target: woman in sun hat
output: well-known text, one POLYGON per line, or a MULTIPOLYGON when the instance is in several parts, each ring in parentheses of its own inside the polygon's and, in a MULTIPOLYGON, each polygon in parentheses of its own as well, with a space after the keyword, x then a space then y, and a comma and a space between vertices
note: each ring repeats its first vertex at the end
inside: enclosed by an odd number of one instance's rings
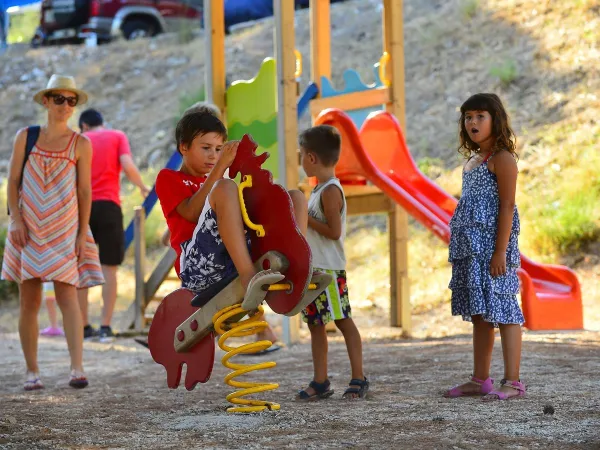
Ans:
POLYGON ((36 93, 33 99, 47 110, 47 123, 41 127, 30 127, 19 131, 15 138, 10 164, 8 184, 8 201, 10 220, 2 268, 2 279, 19 283, 20 303, 19 334, 27 368, 25 390, 42 389, 37 360, 38 332, 38 315, 42 294, 42 282, 54 281, 56 299, 63 316, 63 322, 71 360, 70 386, 81 389, 89 384, 83 372, 83 325, 78 303, 76 289, 98 285, 104 282, 94 241, 88 225, 91 205, 91 164, 92 148, 88 139, 69 128, 68 121, 77 106, 87 102, 88 96, 83 90, 77 89, 74 78, 68 76, 52 75, 46 88, 36 93))

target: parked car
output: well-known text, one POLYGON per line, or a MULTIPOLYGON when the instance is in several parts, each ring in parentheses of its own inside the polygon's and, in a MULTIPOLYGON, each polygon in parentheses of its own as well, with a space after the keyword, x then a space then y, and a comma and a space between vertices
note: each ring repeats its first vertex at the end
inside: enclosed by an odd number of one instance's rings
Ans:
POLYGON ((48 0, 42 0, 40 24, 32 41, 33 46, 44 45, 63 41, 76 42, 95 34, 99 42, 108 41, 121 36, 127 39, 153 36, 164 31, 177 31, 185 21, 199 26, 202 14, 202 0, 48 0))
MULTIPOLYGON (((95 34, 99 42, 108 41, 121 36, 127 39, 153 36, 164 31, 177 31, 185 22, 200 26, 203 22, 203 0, 42 0, 40 24, 32 41, 32 45, 37 46, 60 42, 77 42, 95 34)), ((226 30, 239 23, 265 18, 273 15, 273 0, 225 0, 225 24, 226 30)), ((295 0, 296 8, 307 8, 310 0, 295 0)), ((333 3, 344 0, 329 0, 333 3)))

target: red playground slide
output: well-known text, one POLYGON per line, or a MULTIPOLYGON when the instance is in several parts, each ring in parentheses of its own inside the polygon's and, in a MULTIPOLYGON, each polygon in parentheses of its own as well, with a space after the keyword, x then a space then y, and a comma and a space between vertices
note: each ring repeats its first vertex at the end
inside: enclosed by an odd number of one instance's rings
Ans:
MULTIPOLYGON (((448 244, 450 236, 449 222, 458 201, 421 173, 411 156, 398 121, 393 115, 383 111, 372 114, 364 123, 359 133, 351 119, 342 111, 337 109, 327 109, 319 115, 315 124, 327 124, 336 127, 342 135, 342 151, 336 174, 344 183, 368 181, 379 188, 421 223, 448 244)), ((573 271, 563 266, 538 264, 521 254, 522 268, 518 271, 521 283, 522 307, 526 322, 525 326, 531 330, 583 329, 583 313, 580 284, 573 271)))

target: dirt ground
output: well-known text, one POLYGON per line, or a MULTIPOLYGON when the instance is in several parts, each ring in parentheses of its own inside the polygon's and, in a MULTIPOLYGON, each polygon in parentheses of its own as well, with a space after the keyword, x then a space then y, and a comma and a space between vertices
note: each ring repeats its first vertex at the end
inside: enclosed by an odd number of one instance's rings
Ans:
MULTIPOLYGON (((443 399, 441 392, 469 375, 471 364, 469 326, 458 319, 447 319, 446 306, 416 318, 416 322, 427 320, 431 325, 444 319, 455 326, 453 334, 446 337, 408 340, 400 338, 398 329, 385 327, 385 317, 375 317, 365 310, 357 310, 355 315, 364 338, 365 368, 372 385, 367 401, 346 402, 340 398, 349 380, 349 366, 343 342, 339 334, 330 337, 330 378, 336 392, 331 399, 309 404, 293 402, 295 391, 310 381, 312 372, 310 348, 304 327, 302 343, 264 357, 243 357, 246 361, 273 360, 278 363, 275 369, 261 373, 255 379, 279 382, 281 388, 259 397, 281 403, 281 411, 247 415, 227 414, 225 396, 232 390, 222 382, 226 371, 219 362, 223 353, 218 350, 212 379, 192 391, 167 389, 164 369, 152 361, 148 351, 129 338, 121 338, 112 344, 85 342, 85 361, 90 387, 79 392, 67 386, 68 355, 64 339, 40 339, 40 365, 46 390, 26 394, 22 389, 23 363, 17 333, 9 332, 1 334, 0 365, 0 449, 100 448, 155 449, 178 448, 244 449, 259 448, 386 448, 442 449, 499 448, 600 449, 600 331, 544 333, 525 331, 522 376, 528 387, 528 398, 513 401, 485 404, 478 399, 443 399), (554 414, 543 414, 546 404, 554 408, 554 414)), ((496 343, 493 375, 502 378, 501 350, 499 338, 496 343)), ((0 311, 5 316, 15 314, 14 305, 10 311, 0 311)))

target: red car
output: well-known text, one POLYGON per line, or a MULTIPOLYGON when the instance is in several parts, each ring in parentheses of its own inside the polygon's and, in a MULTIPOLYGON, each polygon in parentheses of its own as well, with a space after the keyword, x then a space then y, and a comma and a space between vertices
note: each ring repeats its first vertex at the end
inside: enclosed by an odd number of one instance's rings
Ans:
POLYGON ((40 24, 32 41, 32 45, 36 46, 62 42, 78 42, 95 34, 99 42, 105 42, 121 36, 127 39, 151 36, 167 31, 176 31, 183 23, 188 22, 200 27, 202 16, 202 0, 66 0, 43 0, 41 6, 41 15, 40 24))

